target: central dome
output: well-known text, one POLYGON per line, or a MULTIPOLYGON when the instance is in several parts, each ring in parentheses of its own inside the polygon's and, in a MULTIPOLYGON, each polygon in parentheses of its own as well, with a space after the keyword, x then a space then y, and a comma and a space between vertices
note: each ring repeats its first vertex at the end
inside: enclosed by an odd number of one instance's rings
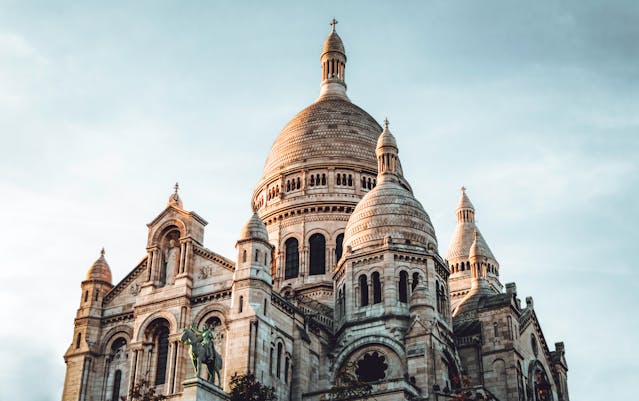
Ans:
POLYGON ((369 114, 346 99, 327 97, 319 100, 301 111, 285 126, 275 141, 265 163, 263 179, 278 174, 283 167, 290 168, 312 164, 313 159, 325 164, 340 161, 353 163, 370 170, 375 171, 377 167, 375 152, 376 141, 382 128, 369 114))

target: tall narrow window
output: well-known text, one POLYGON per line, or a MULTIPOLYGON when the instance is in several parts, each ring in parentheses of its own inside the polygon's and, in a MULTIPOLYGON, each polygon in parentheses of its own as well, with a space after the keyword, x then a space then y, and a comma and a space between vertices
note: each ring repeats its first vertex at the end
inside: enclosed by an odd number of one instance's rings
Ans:
POLYGON ((360 295, 360 304, 361 306, 365 306, 369 304, 368 290, 368 286, 367 279, 366 275, 362 275, 359 277, 360 295))
POLYGON ((341 175, 339 174, 337 174, 336 179, 336 183, 337 185, 341 185, 341 175))
POLYGON ((290 361, 289 357, 286 357, 285 361, 284 372, 284 377, 285 383, 288 383, 289 379, 288 377, 289 375, 289 371, 290 361))
POLYGON ((378 272, 374 272, 372 275, 373 293, 373 302, 374 304, 381 303, 382 296, 381 295, 381 286, 380 275, 378 272))
POLYGON ((274 354, 274 350, 272 347, 270 350, 269 368, 269 374, 272 375, 273 373, 273 364, 274 354))
POLYGON ((81 333, 78 333, 76 341, 76 349, 79 349, 80 348, 81 340, 81 333))
POLYGON ((408 299, 408 273, 404 271, 401 271, 399 275, 399 301, 405 303, 407 303, 408 299))
POLYGON ((158 329, 157 334, 157 344, 156 342, 157 350, 156 373, 155 381, 155 385, 160 385, 165 383, 166 379, 166 373, 168 353, 168 336, 169 332, 167 328, 163 326, 158 329))
POLYGON ((344 233, 340 234, 336 237, 336 246, 335 250, 336 256, 336 261, 340 260, 343 253, 343 245, 344 233))
POLYGON ((88 300, 89 295, 89 291, 87 291, 89 290, 85 291, 84 298, 84 302, 87 302, 88 300))
POLYGON ((309 275, 319 275, 325 273, 325 258, 326 254, 325 239, 323 235, 319 234, 313 234, 309 239, 310 250, 310 254, 309 275))
POLYGON ((247 251, 245 250, 243 250, 242 258, 242 262, 246 262, 247 258, 247 251))
POLYGON ((321 183, 321 185, 326 185, 326 174, 322 174, 321 183))
POLYGON ((238 312, 241 313, 243 312, 243 301, 244 299, 242 295, 241 297, 240 295, 239 300, 238 312))
POLYGON ((122 374, 121 370, 116 370, 114 377, 113 387, 111 401, 120 401, 120 396, 121 374, 122 374))
POLYGON ((277 358, 276 371, 276 375, 279 379, 281 376, 281 368, 282 348, 282 343, 278 343, 277 350, 277 358))
POLYGON ((288 279, 297 277, 299 273, 299 245, 297 239, 293 238, 288 238, 285 243, 285 252, 286 256, 285 265, 285 279, 288 279))
POLYGON ((499 323, 495 322, 494 321, 493 326, 494 334, 493 332, 494 337, 498 337, 499 335, 498 328, 498 324, 499 323))
POLYGON ((419 273, 415 272, 414 274, 413 272, 412 279, 411 290, 415 290, 415 289, 419 283, 420 278, 419 273))

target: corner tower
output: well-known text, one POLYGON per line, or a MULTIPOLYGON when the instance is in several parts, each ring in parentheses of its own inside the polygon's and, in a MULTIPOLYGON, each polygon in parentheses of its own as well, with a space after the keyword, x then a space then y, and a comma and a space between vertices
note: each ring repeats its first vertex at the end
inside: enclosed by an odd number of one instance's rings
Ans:
POLYGON ((461 187, 461 194, 456 211, 457 225, 447 252, 446 258, 450 267, 451 274, 449 282, 451 297, 451 305, 453 310, 469 292, 481 273, 474 274, 473 263, 471 259, 471 250, 475 245, 475 250, 480 250, 482 261, 486 273, 481 277, 494 292, 499 292, 503 289, 499 277, 499 264, 475 223, 475 209, 466 192, 466 187, 461 187))

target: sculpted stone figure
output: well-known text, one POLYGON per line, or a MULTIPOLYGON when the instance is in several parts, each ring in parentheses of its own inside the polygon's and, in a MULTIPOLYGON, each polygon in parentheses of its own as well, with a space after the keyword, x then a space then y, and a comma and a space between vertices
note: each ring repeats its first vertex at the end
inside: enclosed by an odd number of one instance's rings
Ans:
POLYGON ((183 329, 180 341, 190 347, 190 354, 196 377, 199 377, 200 368, 202 364, 207 365, 207 381, 215 385, 215 376, 217 376, 218 381, 218 386, 221 386, 221 381, 220 370, 222 366, 222 359, 220 354, 215 350, 214 341, 214 328, 206 324, 201 331, 194 327, 183 329))

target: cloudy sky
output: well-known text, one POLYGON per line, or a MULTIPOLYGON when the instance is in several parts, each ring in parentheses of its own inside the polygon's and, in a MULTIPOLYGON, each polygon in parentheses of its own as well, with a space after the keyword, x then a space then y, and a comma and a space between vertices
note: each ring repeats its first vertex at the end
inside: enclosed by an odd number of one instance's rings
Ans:
POLYGON ((0 0, 0 204, 2 272, 0 287, 0 400, 60 400, 64 377, 63 354, 72 341, 73 319, 80 300, 80 283, 103 245, 116 282, 145 255, 146 226, 163 208, 175 182, 179 180, 184 206, 209 220, 204 245, 232 259, 234 242, 249 214, 250 196, 274 138, 287 121, 318 96, 320 77, 319 53, 334 15, 348 54, 347 79, 349 97, 380 121, 387 115, 398 141, 404 172, 435 224, 441 253, 445 253, 455 224, 454 209, 463 184, 477 209, 477 223, 500 262, 503 282, 517 282, 520 297, 532 296, 548 343, 565 340, 569 367, 569 388, 574 400, 631 399, 639 365, 637 302, 639 274, 632 262, 639 238, 639 64, 639 1, 519 1, 332 2, 204 2, 164 1, 110 2, 18 1, 0 0))

